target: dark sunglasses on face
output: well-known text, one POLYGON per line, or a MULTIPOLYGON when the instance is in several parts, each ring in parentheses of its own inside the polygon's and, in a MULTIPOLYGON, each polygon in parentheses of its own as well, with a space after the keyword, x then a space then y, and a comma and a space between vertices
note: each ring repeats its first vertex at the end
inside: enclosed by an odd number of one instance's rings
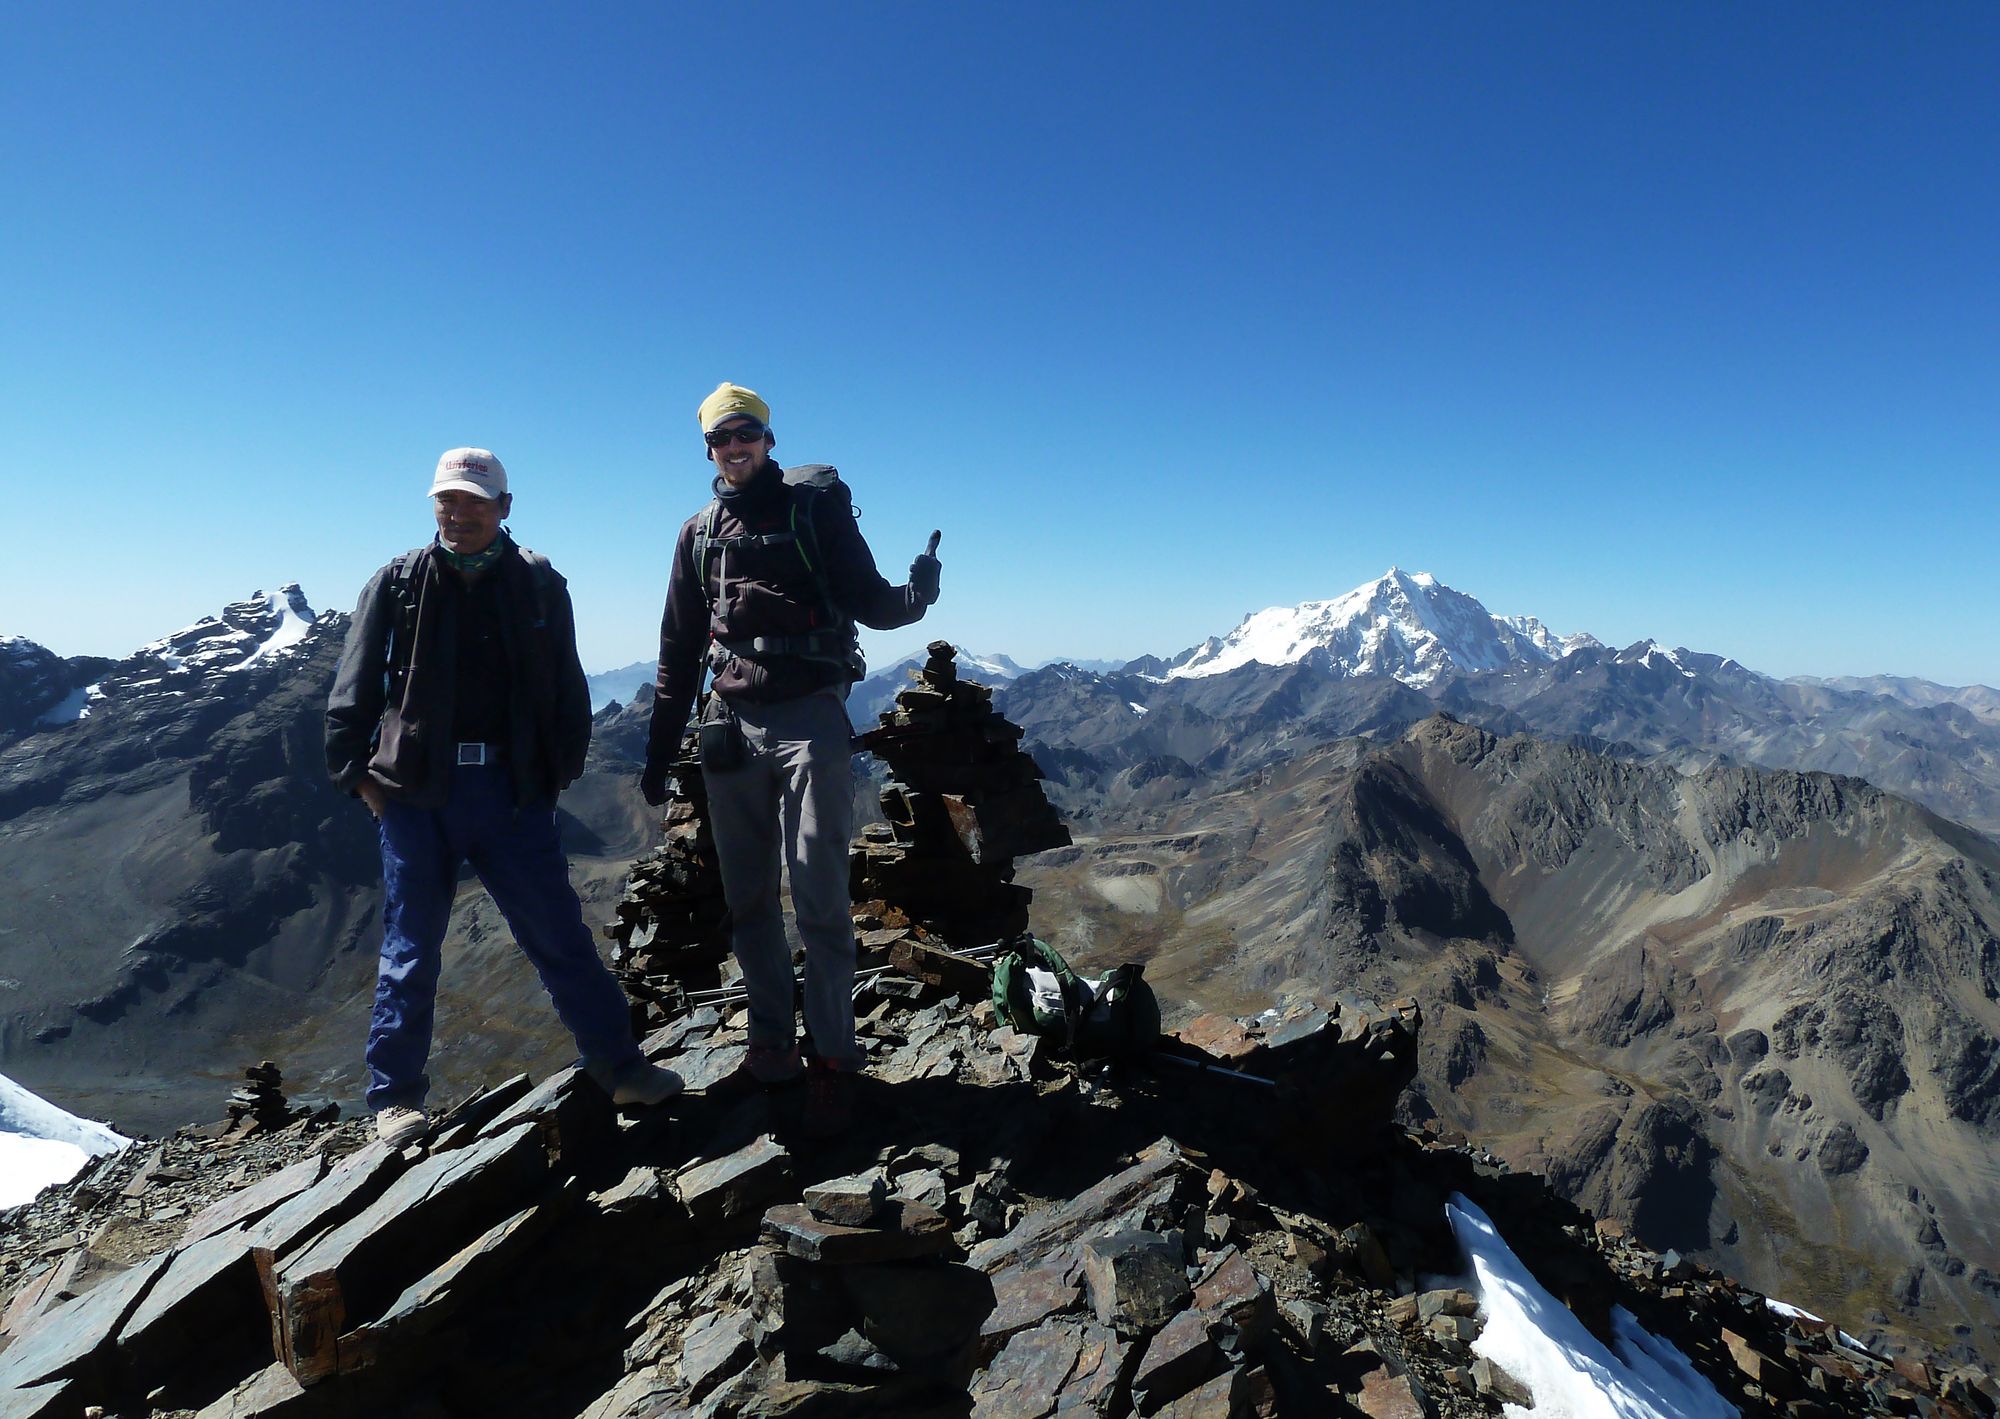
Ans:
POLYGON ((704 435, 705 442, 709 448, 725 448, 733 441, 749 444, 761 443, 769 431, 763 424, 753 423, 744 425, 713 430, 704 435))

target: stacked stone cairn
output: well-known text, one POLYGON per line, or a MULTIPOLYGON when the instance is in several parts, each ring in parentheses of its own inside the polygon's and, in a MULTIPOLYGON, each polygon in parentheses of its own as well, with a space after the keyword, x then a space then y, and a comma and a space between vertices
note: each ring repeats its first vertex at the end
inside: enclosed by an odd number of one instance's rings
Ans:
POLYGON ((264 1060, 245 1070, 244 1082, 236 1087, 229 1098, 226 1109, 228 1124, 226 1137, 239 1138, 284 1127, 298 1117, 291 1109, 282 1088, 282 1073, 274 1061, 264 1060))
POLYGON ((612 966, 633 1004, 636 1025, 641 1035, 687 1010, 687 991, 718 988, 722 966, 729 956, 729 920, 709 818, 705 785, 692 732, 688 734, 671 769, 664 842, 633 864, 624 893, 603 933, 612 941, 612 966))
POLYGON ((880 795, 886 822, 865 828, 851 855, 851 890, 865 946, 880 947, 913 930, 960 949, 1007 940, 1027 931, 1030 891, 1013 882, 1015 857, 1071 844, 1069 831, 1041 788, 1042 775, 1031 756, 1018 747, 1023 730, 992 709, 990 687, 958 678, 953 645, 940 640, 929 645, 927 662, 860 742, 886 764, 892 777, 880 795))

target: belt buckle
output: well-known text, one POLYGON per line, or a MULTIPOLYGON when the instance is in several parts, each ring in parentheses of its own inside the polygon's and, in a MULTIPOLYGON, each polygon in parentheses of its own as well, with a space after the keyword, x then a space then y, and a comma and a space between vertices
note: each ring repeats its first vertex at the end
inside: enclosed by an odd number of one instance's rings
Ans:
POLYGON ((488 745, 483 743, 460 743, 457 747, 457 766, 486 766, 488 745))

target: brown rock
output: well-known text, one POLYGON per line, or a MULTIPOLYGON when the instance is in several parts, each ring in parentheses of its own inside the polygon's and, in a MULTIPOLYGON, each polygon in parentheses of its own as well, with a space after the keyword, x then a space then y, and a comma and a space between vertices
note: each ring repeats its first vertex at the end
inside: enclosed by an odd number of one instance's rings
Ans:
POLYGON ((43 1315, 27 1332, 0 1354, 0 1394, 43 1387, 74 1377, 93 1383, 103 1372, 117 1330, 172 1259, 163 1253, 129 1270, 118 1273, 84 1295, 43 1315))
POLYGON ((1011 1261, 1039 1261, 1105 1225, 1110 1219, 1135 1214, 1168 1222, 1181 1173, 1181 1154, 1171 1140, 1163 1139, 1146 1149, 1132 1166, 1097 1183, 1067 1203, 1028 1215, 1007 1235, 975 1246, 968 1260, 990 1272, 1011 1261))
POLYGON ((1438 1316, 1469 1317, 1477 1315, 1478 1303, 1475 1297, 1461 1288, 1447 1288, 1424 1292, 1416 1297, 1418 1319, 1428 1321, 1438 1316))
POLYGON ((1131 1382, 1134 1405, 1139 1414, 1149 1415, 1228 1369, 1227 1360, 1209 1336, 1209 1318, 1198 1310, 1189 1309, 1173 1317, 1152 1337, 1141 1356, 1131 1382))
POLYGON ((331 1413, 330 1406, 305 1389, 281 1363, 272 1362, 198 1412, 195 1419, 288 1419, 292 1416, 325 1416, 331 1413))
POLYGON ((319 1182, 329 1169, 326 1156, 316 1154, 301 1160, 240 1191, 211 1204, 195 1215, 181 1235, 181 1246, 188 1246, 205 1238, 255 1221, 319 1182))
POLYGON ((1216 1260, 1205 1277, 1194 1287, 1193 1304, 1231 1332, 1220 1341, 1234 1355, 1260 1347, 1276 1318, 1276 1306, 1269 1286, 1237 1248, 1230 1247, 1216 1260))
POLYGON ((730 1155, 682 1169, 673 1180, 677 1194, 697 1223, 748 1225, 776 1200, 791 1195, 794 1185, 789 1152, 768 1134, 730 1155))
POLYGON ((1348 1274, 1380 1290, 1394 1290, 1396 1282, 1394 1270, 1387 1253, 1373 1230, 1364 1223, 1356 1223, 1344 1229, 1336 1239, 1333 1260, 1348 1274))
POLYGON ((1371 1371, 1362 1378, 1360 1391, 1351 1402, 1370 1419, 1429 1419, 1433 1412, 1427 1400, 1409 1376, 1391 1373, 1388 1368, 1371 1371))
POLYGON ((483 1233, 403 1291, 388 1307, 380 1318, 339 1337, 340 1367, 345 1371, 395 1360, 399 1351, 420 1359, 414 1346, 488 1288, 503 1285, 520 1257, 544 1234, 563 1209, 565 1197, 524 1209, 483 1233))
POLYGON ((1054 1314, 1071 1309, 1081 1301, 1082 1287, 1072 1276, 1073 1264, 1062 1258, 1034 1265, 1005 1267, 992 1274, 995 1305, 983 1323, 981 1334, 988 1347, 995 1347, 1019 1331, 1035 1326, 1054 1314))
POLYGON ((884 1210, 883 1226, 856 1228, 820 1221, 802 1204, 783 1204, 770 1208, 763 1217, 764 1236, 783 1246, 788 1254, 803 1260, 833 1264, 894 1261, 941 1254, 953 1246, 948 1220, 935 1210, 916 1203, 901 1203, 884 1210))
POLYGON ((268 1266, 266 1289, 272 1306, 278 1355, 307 1386, 341 1368, 340 1337, 344 1332, 378 1316, 408 1286, 450 1256, 453 1240, 509 1214, 523 1195, 533 1195, 548 1172, 548 1137, 539 1118, 525 1116, 507 1131, 461 1150, 432 1156, 397 1178, 365 1211, 299 1251, 268 1266))
POLYGON ((1074 1372, 1088 1336, 1096 1336, 1101 1343, 1116 1342, 1113 1333, 1085 1322, 1053 1320, 1014 1335, 989 1365, 974 1378, 970 1392, 973 1419, 1040 1419, 1054 1412, 1062 1385, 1074 1372))
POLYGON ((1197 1388, 1173 1401, 1159 1411, 1157 1419, 1244 1419, 1248 1412, 1250 1390, 1242 1370, 1231 1369, 1211 1379, 1197 1388))
POLYGON ((1470 1368, 1473 1381, 1478 1393, 1501 1403, 1530 1407, 1534 1401, 1530 1391, 1509 1373, 1488 1359, 1481 1357, 1474 1360, 1470 1368))
POLYGON ((691 1324, 685 1339, 678 1367, 690 1398, 699 1399, 721 1381, 745 1367, 754 1356, 754 1322, 743 1313, 711 1312, 691 1324))
POLYGON ((1098 1321, 1129 1337, 1160 1328, 1188 1303, 1191 1293, 1179 1244, 1158 1233, 1134 1230, 1086 1240, 1082 1245, 1083 1276, 1098 1321))
POLYGON ((877 1172, 826 1180, 805 1188, 803 1203, 819 1220, 849 1227, 866 1227, 872 1224, 882 1212, 888 1195, 884 1176, 877 1172))

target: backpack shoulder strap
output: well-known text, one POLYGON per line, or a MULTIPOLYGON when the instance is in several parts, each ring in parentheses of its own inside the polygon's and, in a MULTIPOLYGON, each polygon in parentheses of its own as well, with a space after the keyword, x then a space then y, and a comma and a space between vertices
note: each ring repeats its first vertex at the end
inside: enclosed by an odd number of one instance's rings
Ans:
POLYGON ((712 613, 714 606, 708 584, 708 560, 716 541, 716 533, 721 507, 720 500, 712 498, 702 513, 697 515, 692 550, 696 578, 706 605, 712 613))
POLYGON ((557 574, 548 558, 516 543, 517 550, 530 571, 535 603, 535 614, 534 623, 537 627, 546 626, 549 620, 550 599, 557 578, 557 574))
POLYGON ((430 549, 428 545, 401 553, 390 565, 388 591, 393 603, 389 636, 385 657, 385 671, 392 676, 407 669, 415 636, 419 602, 419 583, 428 565, 430 549))

